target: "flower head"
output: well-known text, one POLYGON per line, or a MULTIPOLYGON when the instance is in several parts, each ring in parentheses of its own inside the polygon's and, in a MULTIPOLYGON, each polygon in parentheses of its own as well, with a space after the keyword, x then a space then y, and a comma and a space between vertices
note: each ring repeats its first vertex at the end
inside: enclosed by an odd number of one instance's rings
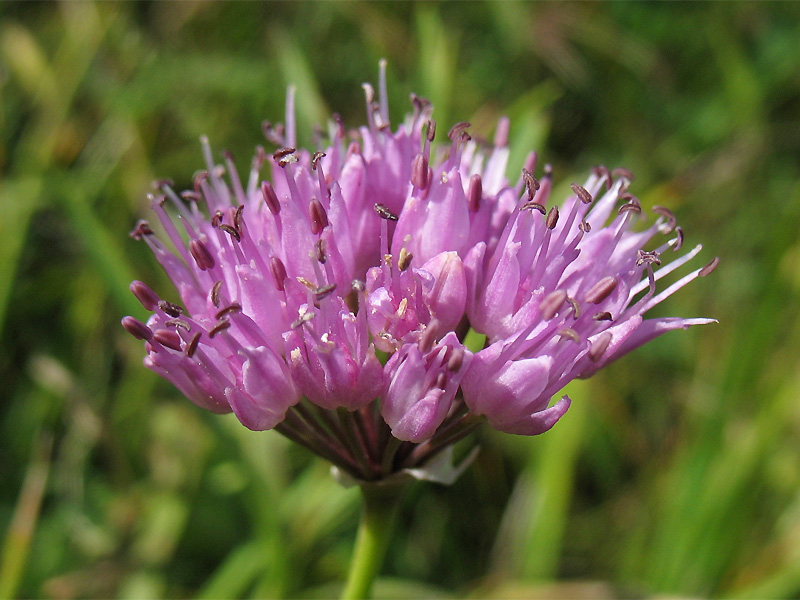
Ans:
POLYGON ((696 257, 699 246, 667 263, 665 256, 681 250, 683 235, 668 209, 656 207, 655 222, 642 228, 643 208, 630 191, 631 173, 599 167, 561 203, 551 202, 552 176, 548 165, 536 179, 537 156, 532 152, 516 182, 506 181, 508 120, 501 119, 491 147, 471 140, 466 122, 451 127, 447 142, 435 150, 436 127, 429 102, 412 95, 413 111, 394 132, 389 125, 383 64, 379 100, 367 85, 368 125, 347 133, 339 118, 331 124, 328 145, 314 152, 295 149, 292 91, 287 100, 287 126, 264 126, 268 139, 279 147, 270 155, 259 146, 247 180, 240 180, 229 153, 217 164, 205 137, 202 141, 207 169, 196 175, 193 188, 177 194, 168 182, 160 182, 151 205, 173 249, 161 242, 147 222, 141 221, 131 234, 149 245, 177 288, 181 304, 163 299, 143 283, 133 282, 131 290, 152 315, 146 324, 126 316, 122 326, 146 344, 145 365, 172 382, 194 403, 213 412, 233 412, 244 425, 254 430, 275 429, 324 456, 355 477, 372 479, 419 466, 473 428, 478 414, 499 430, 531 436, 548 430, 569 408, 567 396, 550 407, 550 398, 572 379, 588 376, 625 353, 667 331, 713 321, 709 319, 643 318, 647 311, 693 279, 711 272, 717 259, 657 293, 656 282, 696 257), (462 343, 469 328, 486 335, 486 346, 473 353, 462 343))

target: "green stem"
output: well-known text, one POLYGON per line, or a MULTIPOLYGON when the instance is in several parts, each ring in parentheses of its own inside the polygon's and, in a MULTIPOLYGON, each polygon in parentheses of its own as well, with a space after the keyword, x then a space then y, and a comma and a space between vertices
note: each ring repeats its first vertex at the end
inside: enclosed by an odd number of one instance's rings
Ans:
POLYGON ((406 483, 397 484, 362 484, 363 510, 347 581, 341 597, 344 600, 362 600, 370 597, 373 583, 381 567, 394 527, 398 510, 406 483))

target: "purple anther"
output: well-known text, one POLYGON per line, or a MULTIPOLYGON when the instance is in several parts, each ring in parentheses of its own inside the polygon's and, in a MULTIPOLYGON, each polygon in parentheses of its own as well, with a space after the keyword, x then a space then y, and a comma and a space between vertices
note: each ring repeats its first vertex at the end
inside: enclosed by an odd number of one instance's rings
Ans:
POLYGON ((426 138, 429 142, 433 142, 435 138, 436 130, 436 121, 432 119, 428 119, 426 126, 426 138))
POLYGON ((147 311, 153 311, 158 307, 159 298, 151 288, 141 281, 135 280, 130 284, 129 289, 147 311))
POLYGON ((576 183, 572 183, 571 188, 576 195, 584 204, 590 204, 593 200, 592 195, 582 186, 576 183))
POLYGON ((559 331, 558 334, 562 339, 567 338, 571 340, 576 343, 580 343, 580 337, 578 333, 573 329, 569 328, 566 328, 559 331))
POLYGON ((535 210, 539 211, 542 215, 546 215, 547 213, 546 207, 539 203, 531 201, 527 201, 521 206, 521 210, 531 210, 529 211, 535 210))
POLYGON ((627 169, 622 167, 618 167, 611 171, 611 175, 613 178, 622 177, 632 182, 634 180, 634 176, 632 172, 627 169))
POLYGON ((311 224, 311 230, 314 235, 320 234, 329 223, 327 214, 321 202, 317 199, 313 199, 310 204, 309 209, 311 224))
POLYGON ((186 346, 185 350, 187 357, 192 358, 196 351, 199 341, 201 337, 201 332, 196 332, 192 337, 186 346))
POLYGON ((614 290, 618 284, 617 278, 612 276, 608 276, 603 278, 593 285, 586 293, 584 300, 587 302, 594 304, 598 304, 605 300, 614 290))
POLYGON ((273 215, 277 215, 280 213, 281 209, 280 203, 272 185, 268 180, 261 183, 261 190, 264 201, 270 211, 273 215))
POLYGON ((228 315, 237 312, 241 312, 242 306, 237 302, 235 302, 230 305, 220 310, 216 314, 216 319, 219 320, 228 315))
POLYGON ((468 122, 459 122, 452 126, 448 133, 448 137, 452 142, 460 141, 462 138, 461 134, 468 128, 472 125, 468 122))
POLYGON ((326 242, 324 238, 318 238, 314 246, 315 250, 315 257, 318 262, 324 265, 327 261, 326 242))
POLYGON ((468 208, 472 212, 477 212, 480 207, 480 203, 482 196, 482 180, 480 174, 473 174, 470 178, 467 193, 468 208))
POLYGON ((241 233, 242 229, 243 219, 243 213, 245 206, 243 205, 239 205, 236 210, 234 214, 234 220, 233 218, 234 227, 237 231, 241 233))
POLYGON ((588 354, 590 359, 594 362, 598 362, 607 349, 612 339, 612 334, 606 330, 598 336, 591 344, 588 354))
POLYGON ((212 287, 210 294, 210 298, 212 303, 215 307, 219 307, 220 301, 220 292, 223 282, 218 280, 212 287))
POLYGON ((193 181, 193 186, 196 193, 200 194, 202 190, 202 184, 209 179, 209 175, 208 171, 202 170, 194 174, 193 181))
POLYGON ((269 268, 276 286, 277 290, 283 292, 285 289, 285 282, 287 278, 287 273, 283 262, 277 257, 270 257, 269 268))
POLYGON ((551 230, 555 228, 558 221, 559 215, 559 211, 557 207, 553 206, 550 210, 547 215, 546 221, 545 223, 547 228, 551 230))
POLYGON ((593 319, 597 321, 609 321, 613 320, 612 314, 610 312, 606 311, 602 311, 593 315, 593 319))
POLYGON ((715 258, 702 268, 699 270, 698 275, 700 277, 704 277, 708 275, 715 270, 718 265, 720 261, 719 257, 715 257, 715 258))
POLYGON ((130 237, 136 240, 141 240, 143 236, 148 235, 152 235, 153 232, 149 224, 146 220, 139 220, 134 228, 130 233, 130 237))
POLYGON ((209 332, 209 338, 212 338, 221 332, 229 328, 231 325, 230 321, 226 319, 223 319, 216 324, 209 332))
POLYGON ((215 261, 213 256, 206 246, 201 240, 193 239, 189 245, 189 250, 199 268, 203 271, 214 268, 215 264, 215 261))
POLYGON ((153 340, 164 346, 177 351, 181 351, 181 337, 175 330, 158 329, 153 335, 153 340))
POLYGON ((667 234, 671 233, 675 228, 677 224, 677 220, 674 214, 668 208, 661 206, 653 206, 652 211, 666 218, 667 222, 663 228, 661 233, 667 234))
POLYGON ((148 326, 132 316, 126 316, 121 321, 122 326, 133 336, 138 339, 148 341, 153 338, 153 333, 148 326))
POLYGON ((528 200, 533 200, 536 192, 540 187, 540 184, 533 175, 531 171, 523 167, 522 171, 522 175, 523 181, 527 191, 528 196, 528 200))
POLYGON ((429 173, 428 166, 428 162, 424 155, 418 154, 414 159, 412 164, 411 179, 412 184, 419 189, 426 189, 428 185, 429 181, 428 177, 429 173))
POLYGON ((239 233, 233 226, 226 224, 220 224, 219 229, 227 233, 238 242, 242 241, 239 233))
POLYGON ((543 319, 548 320, 552 319, 557 313, 567 298, 567 292, 563 290, 555 290, 546 296, 539 305, 539 310, 543 319))

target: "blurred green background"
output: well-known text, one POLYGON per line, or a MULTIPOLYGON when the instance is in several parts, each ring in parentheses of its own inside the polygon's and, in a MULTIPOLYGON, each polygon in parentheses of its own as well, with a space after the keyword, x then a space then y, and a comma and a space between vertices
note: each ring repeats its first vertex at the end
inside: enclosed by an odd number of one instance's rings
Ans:
POLYGON ((475 133, 490 136, 499 115, 510 115, 514 172, 531 147, 552 165, 562 193, 596 164, 628 167, 638 176, 632 188, 646 206, 667 205, 677 214, 690 244, 706 244, 697 267, 719 254, 724 261, 714 275, 694 283, 659 308, 659 314, 716 317, 721 324, 668 335, 571 390, 574 408, 551 433, 534 439, 482 432, 479 460, 452 488, 418 484, 407 497, 377 593, 384 597, 800 597, 800 239, 800 5, 793 3, 392 3, 8 2, 0 4, 0 492, 0 598, 330 597, 346 569, 358 516, 358 493, 335 485, 324 465, 275 434, 252 434, 232 419, 202 412, 142 366, 143 348, 118 325, 123 314, 145 315, 126 287, 136 277, 170 298, 170 286, 145 246, 127 237, 136 219, 148 216, 146 197, 152 180, 169 176, 183 190, 202 164, 198 136, 208 134, 216 151, 229 148, 245 171, 264 119, 282 120, 285 87, 296 83, 300 137, 310 143, 313 126, 338 111, 350 126, 363 122, 363 81, 376 81, 378 59, 388 58, 391 118, 401 119, 412 91, 432 99, 440 126, 469 119, 475 133))

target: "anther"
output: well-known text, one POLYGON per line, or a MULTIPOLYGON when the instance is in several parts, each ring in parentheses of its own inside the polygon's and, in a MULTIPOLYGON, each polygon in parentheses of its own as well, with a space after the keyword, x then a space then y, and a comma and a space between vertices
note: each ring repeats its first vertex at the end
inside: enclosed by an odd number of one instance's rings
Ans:
POLYGON ((314 235, 320 234, 329 223, 326 211, 320 201, 316 199, 313 199, 310 204, 309 209, 311 224, 311 230, 314 235))
POLYGON ((196 332, 190 340, 186 346, 185 350, 187 357, 192 358, 196 351, 199 341, 201 337, 201 332, 196 332))
POLYGON ((182 328, 187 331, 190 331, 191 328, 188 322, 175 318, 177 319, 169 319, 164 322, 164 325, 178 328, 182 328))
POLYGON ((325 238, 318 238, 314 245, 315 252, 314 256, 319 263, 324 264, 327 262, 326 243, 325 238))
POLYGON ((658 252, 654 251, 645 251, 641 249, 637 251, 637 255, 636 266, 641 266, 646 263, 649 264, 660 265, 661 261, 658 252))
POLYGON ((189 245, 189 250, 200 270, 205 271, 214 268, 215 264, 214 258, 206 246, 201 240, 193 239, 189 245))
POLYGON ((558 332, 558 334, 562 339, 567 338, 571 340, 576 343, 580 343, 580 338, 577 332, 569 327, 558 332))
POLYGON ((272 155, 273 159, 278 162, 295 153, 297 149, 290 147, 282 147, 275 151, 272 155))
POLYGON ((587 302, 594 304, 598 304, 605 300, 614 290, 618 284, 617 278, 612 276, 607 276, 595 283, 586 293, 584 299, 587 302))
POLYGON ((611 176, 614 178, 618 177, 622 177, 630 181, 634 181, 634 176, 632 172, 625 168, 619 167, 611 170, 611 176))
POLYGON ((464 359, 465 353, 463 347, 455 347, 448 361, 447 365, 447 369, 451 372, 456 372, 461 369, 464 359))
POLYGON ((429 142, 433 142, 435 137, 436 129, 436 124, 435 120, 431 119, 427 121, 426 132, 426 138, 429 142))
POLYGON ((576 183, 572 183, 571 188, 576 195, 581 201, 582 203, 587 204, 592 203, 593 199, 592 195, 582 186, 576 183))
POLYGON ((585 233, 587 233, 591 231, 591 225, 589 222, 585 221, 581 221, 579 225, 579 229, 585 233))
POLYGON ((443 390, 446 386, 447 384, 447 377, 445 373, 441 372, 436 376, 435 387, 436 387, 443 390))
POLYGON ((153 311, 158 305, 159 298, 151 288, 141 281, 135 280, 130 284, 129 289, 147 311, 153 311))
POLYGON ((153 333, 149 327, 134 317, 126 316, 121 321, 122 326, 133 336, 137 339, 148 341, 153 338, 153 333))
POLYGON ((318 151, 313 154, 312 159, 312 170, 316 171, 318 161, 327 155, 324 152, 318 151))
POLYGON ((174 181, 167 178, 155 180, 151 182, 151 186, 155 189, 161 189, 164 187, 174 187, 174 181))
POLYGON ((232 226, 225 224, 221 224, 218 228, 227 233, 238 242, 241 242, 241 237, 238 231, 232 226))
POLYGON ((290 328, 295 329, 299 328, 304 324, 316 317, 316 313, 308 311, 304 313, 296 320, 290 325, 290 328))
POLYGON ((581 308, 579 303, 573 298, 567 296, 566 300, 570 305, 572 309, 574 319, 578 319, 581 314, 581 308))
POLYGON ((313 290, 313 293, 316 301, 320 301, 332 295, 336 288, 336 284, 332 283, 327 285, 318 287, 313 290))
POLYGON ((607 167, 600 165, 592 168, 592 172, 598 177, 602 178, 607 190, 610 190, 613 184, 611 174, 607 167))
POLYGON ((479 174, 474 174, 470 177, 467 194, 468 207, 471 212, 477 212, 480 207, 480 202, 482 195, 482 181, 479 174))
POLYGON ((224 217, 224 213, 220 210, 216 210, 214 214, 211 218, 211 226, 218 229, 222 222, 224 217))
POLYGON ((183 308, 176 304, 169 302, 165 300, 158 301, 158 307, 164 312, 170 316, 176 318, 183 314, 183 308))
POLYGON ((405 247, 402 247, 399 253, 397 265, 400 271, 406 271, 410 266, 413 258, 413 254, 409 252, 405 247))
POLYGON ((315 284, 309 280, 304 277, 300 276, 299 275, 296 279, 296 280, 303 285, 312 292, 316 290, 317 288, 316 284, 315 284))
POLYGON ((451 141, 455 142, 462 139, 461 134, 468 128, 472 125, 468 122, 459 122, 452 126, 448 133, 448 137, 451 141))
POLYGON ((528 196, 528 200, 532 200, 535 196, 535 192, 540 188, 540 185, 533 175, 527 168, 522 168, 522 175, 523 181, 527 191, 528 196))
POLYGON ((210 298, 212 303, 215 307, 219 307, 220 301, 220 292, 223 282, 218 280, 213 286, 210 293, 210 298))
POLYGON ((593 315, 593 319, 597 321, 612 321, 613 319, 612 314, 607 311, 602 311, 593 315))
POLYGON ((234 227, 238 232, 242 231, 244 205, 239 205, 235 211, 233 223, 234 223, 234 227))
POLYGON ((682 247, 684 240, 684 233, 681 227, 675 227, 676 238, 674 240, 672 250, 677 251, 682 247))
POLYGON ((399 217, 389 210, 383 203, 377 203, 373 206, 375 210, 381 218, 391 221, 397 221, 399 217))
POLYGON ((143 236, 148 235, 152 235, 153 232, 149 224, 146 220, 139 220, 133 230, 130 233, 130 237, 136 240, 141 240, 143 236))
POLYGON ((539 309, 543 319, 548 320, 552 319, 557 313, 567 298, 567 293, 563 290, 555 290, 546 296, 540 304, 539 309))
POLYGON ((605 331, 598 336, 592 343, 588 352, 589 357, 593 362, 597 362, 602 356, 608 348, 613 336, 609 331, 605 331))
POLYGON ((219 322, 208 332, 209 338, 213 338, 215 336, 219 333, 229 328, 231 325, 230 320, 224 319, 219 322))
POLYGON ((714 259, 701 269, 699 271, 697 276, 704 277, 708 275, 713 272, 718 265, 720 261, 719 257, 715 257, 714 259))
POLYGON ((278 257, 270 257, 269 268, 277 289, 282 292, 285 290, 285 281, 287 277, 287 273, 284 265, 278 257))
POLYGON ((237 302, 235 302, 230 305, 224 308, 217 312, 215 317, 218 321, 227 315, 237 312, 239 312, 242 310, 242 306, 237 302))
POLYGON ((675 229, 677 222, 675 215, 668 209, 662 206, 654 206, 652 209, 653 212, 662 216, 666 218, 667 222, 662 228, 662 233, 667 234, 671 233, 675 229))
POLYGON ((633 212, 639 214, 642 212, 641 207, 638 203, 630 202, 621 206, 618 210, 618 214, 622 214, 626 212, 633 212))
POLYGON ((551 230, 555 228, 558 221, 559 216, 559 212, 557 206, 553 206, 547 215, 546 221, 545 223, 547 228, 551 230))
POLYGON ((177 351, 181 351, 181 338, 177 332, 172 330, 160 329, 153 334, 153 339, 161 345, 177 351))
POLYGON ((351 287, 354 291, 359 292, 363 292, 366 290, 366 286, 365 282, 357 279, 354 279, 351 283, 351 287))
POLYGON ((543 215, 547 215, 547 210, 542 204, 531 201, 527 201, 522 205, 521 210, 535 210, 539 211, 543 215))
POLYGON ((179 193, 180 197, 186 201, 189 202, 199 203, 202 199, 202 195, 199 193, 190 190, 186 190, 179 193))
POLYGON ((281 208, 280 203, 272 185, 268 180, 261 183, 261 190, 265 203, 270 211, 274 215, 279 215, 281 208))
POLYGON ((196 173, 193 178, 193 186, 196 193, 201 193, 202 186, 203 182, 207 181, 209 177, 209 173, 204 170, 196 173))
POLYGON ((424 155, 419 154, 413 159, 411 177, 411 183, 419 189, 426 189, 429 182, 428 162, 424 155))
POLYGON ((436 326, 439 324, 433 321, 425 328, 419 339, 418 344, 419 349, 423 354, 427 354, 432 348, 434 344, 438 327, 436 326))

